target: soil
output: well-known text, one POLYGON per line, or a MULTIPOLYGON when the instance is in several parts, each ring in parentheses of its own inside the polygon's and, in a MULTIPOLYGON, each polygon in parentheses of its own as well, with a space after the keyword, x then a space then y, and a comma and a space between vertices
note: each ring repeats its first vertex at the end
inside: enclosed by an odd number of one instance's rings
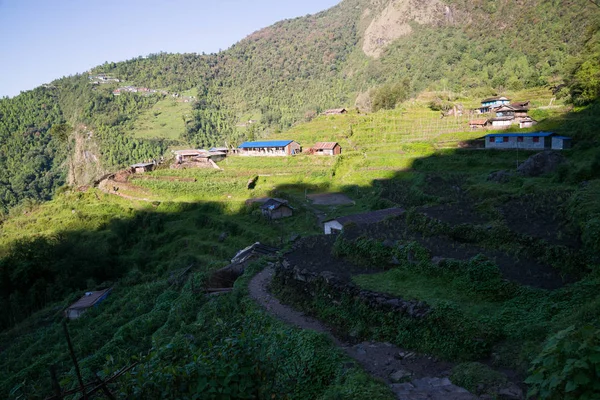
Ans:
POLYGON ((453 225, 464 224, 470 224, 477 225, 489 222, 486 218, 476 212, 472 203, 467 201, 462 201, 462 202, 425 207, 421 208, 420 211, 421 211, 431 218, 434 218, 446 223, 453 225))
POLYGON ((251 297, 269 313, 289 324, 302 329, 308 329, 325 334, 331 339, 333 343, 364 368, 364 370, 388 384, 398 399, 406 400, 427 399, 468 400, 478 398, 465 390, 452 384, 448 378, 454 364, 440 361, 433 357, 414 353, 388 343, 364 342, 354 345, 345 342, 339 339, 333 334, 331 329, 321 322, 282 303, 269 292, 268 288, 274 273, 273 268, 269 267, 257 274, 250 282, 248 287, 251 297), (397 382, 391 375, 395 373, 405 376, 404 383, 397 382))
POLYGON ((356 265, 344 259, 333 256, 332 251, 333 245, 336 239, 336 235, 322 235, 318 236, 312 236, 303 238, 294 244, 293 249, 284 256, 294 265, 300 265, 307 270, 313 272, 317 272, 328 271, 333 273, 339 278, 345 281, 350 281, 353 275, 383 272, 384 268, 375 268, 356 265))
POLYGON ((503 215, 507 225, 511 230, 545 240, 550 244, 561 245, 577 249, 581 246, 579 235, 575 228, 569 226, 568 222, 564 216, 565 214, 557 204, 554 198, 548 198, 541 199, 528 196, 523 196, 509 201, 500 207, 500 211, 503 215))
POLYGON ((311 194, 307 196, 313 203, 315 205, 352 205, 356 203, 353 200, 344 194, 340 193, 323 193, 319 194, 311 194))
MULTIPOLYGON (((350 239, 354 239, 360 236, 364 236, 389 242, 402 241, 416 241, 428 249, 432 257, 451 258, 461 260, 467 260, 479 254, 483 255, 495 263, 499 268, 504 278, 528 286, 546 289, 554 289, 562 287, 565 283, 559 272, 549 265, 543 264, 533 259, 525 257, 515 257, 504 252, 486 249, 474 244, 457 242, 444 236, 424 236, 418 232, 408 231, 403 222, 403 217, 398 217, 393 223, 385 222, 346 230, 344 234, 350 239)), ((331 253, 331 250, 323 249, 322 253, 331 253)))

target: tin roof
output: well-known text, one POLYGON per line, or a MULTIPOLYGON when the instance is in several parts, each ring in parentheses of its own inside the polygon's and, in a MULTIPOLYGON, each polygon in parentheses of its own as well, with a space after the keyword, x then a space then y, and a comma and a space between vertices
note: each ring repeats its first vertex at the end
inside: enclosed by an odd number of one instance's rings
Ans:
POLYGON ((509 99, 503 96, 494 96, 496 97, 491 97, 483 100, 481 101, 482 103, 496 101, 498 100, 509 101, 509 99))
POLYGON ((287 204, 287 200, 278 199, 274 199, 272 198, 270 199, 269 199, 260 206, 261 209, 266 210, 275 210, 284 205, 290 208, 292 208, 287 204))
POLYGON ((242 143, 239 147, 240 148, 261 148, 280 147, 284 147, 288 145, 294 141, 292 140, 281 140, 277 141, 266 141, 246 142, 242 143))
POLYGON ((104 296, 110 292, 113 288, 109 288, 104 290, 88 292, 76 302, 67 308, 70 309, 83 309, 88 308, 93 306, 104 296))
POLYGON ((507 133, 489 134, 484 137, 547 137, 555 135, 555 133, 551 132, 531 132, 529 133, 507 133))
POLYGON ((338 221, 341 225, 345 225, 350 223, 363 224, 370 224, 379 222, 389 217, 394 217, 403 214, 405 209, 396 207, 398 208, 391 208, 374 211, 358 214, 344 216, 329 220, 324 222, 334 221, 338 221))
POLYGON ((486 119, 476 119, 474 120, 469 121, 470 126, 471 125, 484 125, 489 121, 486 119))
POLYGON ((151 162, 149 163, 138 163, 130 166, 133 168, 142 168, 155 165, 151 162))
POLYGON ((316 150, 321 150, 319 149, 326 150, 333 150, 338 143, 336 142, 317 142, 314 146, 313 148, 316 150))
POLYGON ((207 153, 206 152, 205 150, 189 149, 187 150, 178 150, 173 152, 177 155, 184 156, 193 156, 203 154, 207 153))

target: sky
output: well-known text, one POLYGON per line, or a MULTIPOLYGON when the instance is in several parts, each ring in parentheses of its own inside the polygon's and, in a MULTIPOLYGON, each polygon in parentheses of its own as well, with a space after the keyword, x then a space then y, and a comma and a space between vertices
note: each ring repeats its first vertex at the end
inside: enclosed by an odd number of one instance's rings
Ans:
POLYGON ((107 0, 0 0, 0 97, 12 96, 62 77, 84 72, 107 61, 116 62, 163 51, 173 53, 212 53, 224 50, 251 33, 281 20, 316 13, 337 4, 339 0, 107 0))

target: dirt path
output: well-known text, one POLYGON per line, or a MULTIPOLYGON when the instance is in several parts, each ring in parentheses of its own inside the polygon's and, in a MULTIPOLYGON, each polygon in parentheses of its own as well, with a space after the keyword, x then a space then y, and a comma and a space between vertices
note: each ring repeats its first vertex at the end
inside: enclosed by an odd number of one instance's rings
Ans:
POLYGON ((273 277, 274 271, 270 266, 257 274, 249 283, 250 296, 269 313, 292 325, 304 329, 309 329, 326 334, 332 339, 333 343, 354 359, 368 372, 374 376, 383 380, 388 384, 398 399, 405 400, 418 400, 422 399, 443 400, 469 400, 479 398, 464 389, 452 384, 448 378, 452 364, 439 361, 433 357, 424 356, 400 348, 388 343, 366 342, 355 345, 351 345, 336 338, 326 326, 319 321, 281 303, 269 293, 268 287, 273 277))

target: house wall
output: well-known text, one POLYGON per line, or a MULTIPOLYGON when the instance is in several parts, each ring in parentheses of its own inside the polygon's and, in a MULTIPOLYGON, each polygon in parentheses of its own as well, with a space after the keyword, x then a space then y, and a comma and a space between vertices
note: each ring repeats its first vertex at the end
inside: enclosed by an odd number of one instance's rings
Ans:
POLYGON ((285 151, 286 155, 299 154, 301 151, 301 147, 298 143, 294 142, 292 142, 285 147, 285 151))
POLYGON ((341 153, 341 147, 340 145, 336 145, 333 150, 333 154, 336 155, 342 154, 341 153))
POLYGON ((85 311, 84 309, 67 309, 65 312, 66 317, 69 319, 76 319, 80 317, 85 311))
POLYGON ((566 140, 559 138, 552 138, 551 147, 551 149, 556 150, 570 149, 571 147, 571 140, 566 140))
POLYGON ((534 137, 524 137, 522 142, 517 142, 517 137, 512 136, 508 137, 508 141, 504 142, 501 137, 495 137, 495 142, 491 142, 489 137, 485 138, 485 148, 510 149, 521 149, 542 150, 550 145, 545 146, 545 139, 547 138, 541 137, 539 138, 539 142, 536 143, 533 141, 534 137))
POLYGON ((271 219, 278 219, 287 217, 291 217, 293 214, 293 210, 288 207, 282 206, 277 209, 272 211, 271 214, 271 219))
POLYGON ((343 227, 337 220, 333 220, 324 223, 324 232, 327 236, 328 235, 332 234, 337 232, 334 231, 340 231, 344 228, 343 227))
POLYGON ((244 156, 287 156, 286 151, 287 147, 283 149, 279 148, 266 148, 240 149, 238 154, 244 156))
POLYGON ((511 126, 513 122, 512 120, 509 120, 505 121, 492 121, 492 125, 493 127, 506 128, 511 126))

